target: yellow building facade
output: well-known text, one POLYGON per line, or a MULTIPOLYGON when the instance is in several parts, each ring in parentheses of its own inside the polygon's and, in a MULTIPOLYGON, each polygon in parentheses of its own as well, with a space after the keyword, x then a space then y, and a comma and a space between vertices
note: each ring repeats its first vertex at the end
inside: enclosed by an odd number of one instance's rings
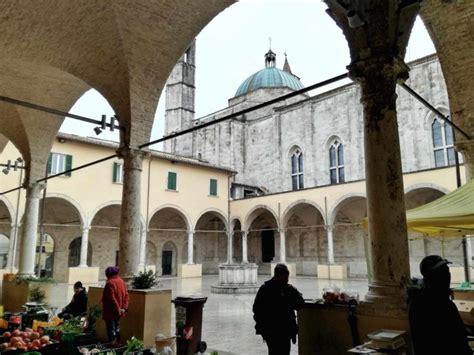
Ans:
MULTIPOLYGON (((203 274, 216 274, 220 263, 252 262, 258 264, 260 273, 270 273, 271 263, 282 261, 293 265, 297 275, 318 275, 318 265, 331 264, 342 265, 349 277, 364 277, 368 275, 367 248, 367 235, 360 225, 362 218, 366 217, 365 181, 354 181, 341 184, 322 186, 295 191, 233 199, 228 195, 235 172, 227 168, 214 166, 206 162, 151 150, 144 162, 142 174, 140 261, 140 268, 150 267, 163 275, 179 275, 181 265, 200 265, 203 274)), ((122 193, 122 161, 117 157, 69 174, 48 180, 44 203, 40 202, 41 209, 38 233, 46 236, 41 246, 38 237, 37 250, 45 249, 40 261, 37 252, 35 264, 40 263, 43 275, 49 275, 59 282, 68 281, 68 267, 99 267, 99 276, 107 266, 117 264, 119 245, 120 213, 122 193)), ((118 144, 113 142, 62 134, 55 139, 47 169, 49 175, 82 165, 114 154, 118 144)), ((406 208, 412 208, 428 202, 456 188, 456 175, 454 166, 404 174, 406 208)), ((21 245, 20 234, 25 198, 18 190, 0 196, 0 234, 9 239, 9 254, 7 267, 18 263, 18 255, 21 245)), ((410 259, 412 272, 416 274, 419 260, 429 253, 441 253, 462 264, 462 251, 459 240, 447 242, 410 235, 410 259)), ((20 170, 0 175, 0 187, 3 193, 20 185, 20 170)), ((10 142, 0 154, 2 161, 13 160, 21 155, 10 142)))

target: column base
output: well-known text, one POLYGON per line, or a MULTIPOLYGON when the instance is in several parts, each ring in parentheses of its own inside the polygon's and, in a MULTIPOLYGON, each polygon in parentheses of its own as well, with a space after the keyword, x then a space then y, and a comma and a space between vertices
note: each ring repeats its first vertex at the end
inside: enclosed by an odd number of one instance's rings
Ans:
POLYGON ((182 265, 178 265, 178 277, 181 278, 201 277, 202 275, 202 264, 180 264, 182 265))
POLYGON ((318 278, 325 279, 343 280, 347 279, 347 265, 343 264, 318 264, 317 268, 317 272, 318 278))
POLYGON ((402 318, 407 316, 407 311, 408 309, 406 301, 406 291, 403 286, 403 290, 400 286, 384 285, 373 283, 369 285, 369 292, 366 294, 365 299, 360 306, 366 314, 381 315, 394 318, 402 318))

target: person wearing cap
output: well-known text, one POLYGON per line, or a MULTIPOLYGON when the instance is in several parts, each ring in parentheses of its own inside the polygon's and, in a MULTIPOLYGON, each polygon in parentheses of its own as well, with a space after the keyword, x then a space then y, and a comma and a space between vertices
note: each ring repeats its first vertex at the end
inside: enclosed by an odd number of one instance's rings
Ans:
POLYGON ((74 290, 74 294, 72 300, 67 306, 63 308, 61 313, 58 314, 58 317, 62 319, 68 319, 74 317, 81 316, 87 312, 87 302, 88 298, 87 293, 80 281, 78 281, 73 285, 74 290))
POLYGON ((435 355, 440 354, 472 355, 472 351, 469 347, 465 328, 457 308, 451 299, 452 292, 450 288, 451 277, 448 265, 449 261, 437 255, 431 255, 424 258, 420 264, 420 271, 424 279, 408 289, 409 321, 415 355, 426 354, 435 355))
POLYGON ((128 310, 129 298, 127 287, 124 281, 119 275, 119 268, 115 266, 106 267, 105 273, 107 280, 103 291, 102 300, 102 304, 103 308, 102 317, 106 324, 106 328, 109 341, 118 346, 120 341, 120 329, 119 325, 120 319, 128 310))
POLYGON ((259 289, 254 302, 253 306, 256 334, 261 335, 268 348, 268 355, 286 355, 290 353, 291 345, 291 341, 295 344, 298 331, 295 314, 295 310, 300 309, 304 304, 304 300, 300 292, 294 287, 288 283, 289 279, 289 271, 286 265, 282 264, 277 264, 274 269, 274 274, 273 278, 265 282, 259 289))

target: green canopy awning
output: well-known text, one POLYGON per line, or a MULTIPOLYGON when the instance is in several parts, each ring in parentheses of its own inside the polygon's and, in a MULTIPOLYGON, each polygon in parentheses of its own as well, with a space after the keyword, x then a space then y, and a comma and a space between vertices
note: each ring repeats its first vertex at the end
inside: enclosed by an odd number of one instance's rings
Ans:
MULTIPOLYGON (((470 234, 474 234, 474 178, 461 187, 442 197, 429 203, 407 211, 406 213, 407 221, 407 230, 420 233, 429 236, 434 236, 455 237, 470 234)), ((362 222, 365 228, 367 225, 367 218, 362 222)))

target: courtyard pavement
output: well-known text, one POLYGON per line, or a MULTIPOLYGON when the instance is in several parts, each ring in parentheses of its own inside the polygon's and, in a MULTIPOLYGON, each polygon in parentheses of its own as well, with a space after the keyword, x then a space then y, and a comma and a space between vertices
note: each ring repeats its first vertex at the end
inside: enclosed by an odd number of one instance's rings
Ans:
MULTIPOLYGON (((267 355, 266 346, 263 342, 261 337, 255 334, 252 306, 255 295, 238 295, 214 294, 210 292, 211 285, 217 284, 218 276, 205 276, 201 278, 184 279, 170 278, 162 278, 162 287, 172 288, 172 297, 193 295, 209 297, 204 307, 202 340, 207 342, 209 350, 218 351, 219 355, 236 354, 267 355)), ((323 280, 312 277, 294 277, 289 280, 303 295, 304 299, 316 299, 321 298, 323 289, 332 285, 336 285, 341 288, 359 292, 361 299, 367 291, 367 280, 351 280, 347 281, 333 280, 323 280)), ((258 281, 260 285, 271 276, 259 276, 258 281)), ((172 317, 172 333, 175 329, 175 316, 173 308, 172 317)), ((297 345, 292 345, 292 354, 298 354, 297 345)))

